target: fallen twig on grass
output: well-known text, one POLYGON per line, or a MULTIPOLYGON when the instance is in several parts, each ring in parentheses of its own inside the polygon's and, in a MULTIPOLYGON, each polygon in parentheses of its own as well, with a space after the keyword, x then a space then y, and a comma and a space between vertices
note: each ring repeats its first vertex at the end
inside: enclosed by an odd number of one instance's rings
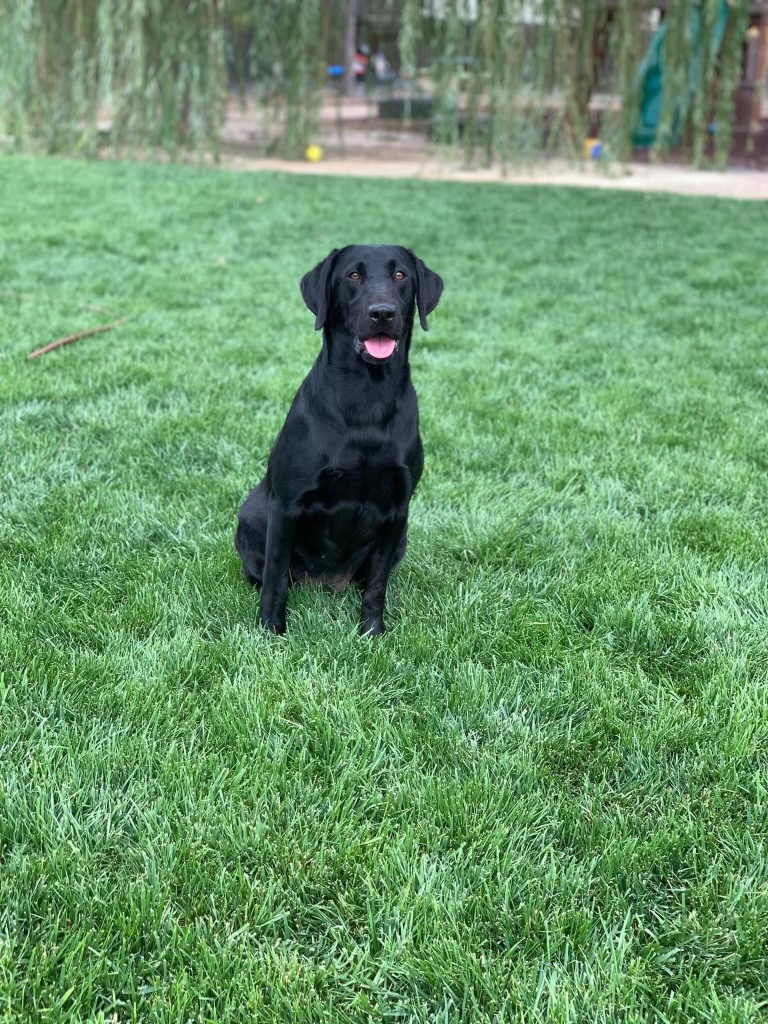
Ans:
POLYGON ((88 329, 69 336, 58 339, 29 353, 27 358, 30 359, 38 357, 63 346, 93 335, 108 332, 126 323, 128 318, 123 318, 115 322, 88 329))

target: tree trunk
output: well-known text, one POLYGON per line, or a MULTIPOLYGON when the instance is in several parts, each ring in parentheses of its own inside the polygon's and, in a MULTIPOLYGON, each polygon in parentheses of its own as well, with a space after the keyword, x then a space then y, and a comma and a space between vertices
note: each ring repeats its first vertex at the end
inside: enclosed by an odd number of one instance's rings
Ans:
POLYGON ((345 69, 344 80, 344 87, 345 95, 350 96, 354 95, 356 82, 355 73, 356 38, 358 6, 357 0, 347 0, 346 9, 344 47, 344 65, 345 69))

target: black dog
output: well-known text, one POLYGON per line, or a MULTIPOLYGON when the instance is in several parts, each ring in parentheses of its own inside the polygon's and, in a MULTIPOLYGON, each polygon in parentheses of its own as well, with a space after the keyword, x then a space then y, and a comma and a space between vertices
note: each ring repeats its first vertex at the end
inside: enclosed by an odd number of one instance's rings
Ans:
POLYGON ((286 630, 285 614, 289 583, 313 579, 341 590, 350 582, 358 582, 363 590, 361 632, 378 635, 383 633, 386 590, 391 569, 402 559, 406 551, 408 506, 422 472, 423 450, 419 433, 417 399, 411 380, 408 358, 416 302, 423 330, 427 329, 426 316, 437 306, 444 282, 409 250, 395 246, 350 246, 334 251, 301 280, 301 292, 308 307, 316 316, 315 329, 323 329, 323 348, 296 395, 269 457, 266 475, 241 506, 235 541, 247 580, 262 589, 260 619, 263 626, 279 634, 286 630))

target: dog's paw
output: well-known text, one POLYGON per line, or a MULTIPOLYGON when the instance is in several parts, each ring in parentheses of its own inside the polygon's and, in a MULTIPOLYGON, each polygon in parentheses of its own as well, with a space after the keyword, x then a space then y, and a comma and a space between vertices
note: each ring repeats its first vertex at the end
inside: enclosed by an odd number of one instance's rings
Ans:
POLYGON ((268 617, 260 616, 260 621, 261 625, 264 629, 277 635, 284 635, 286 632, 286 621, 284 617, 280 617, 272 616, 268 617))
POLYGON ((384 624, 383 617, 379 616, 372 616, 361 619, 360 630, 361 635, 369 637, 381 636, 386 632, 384 624))

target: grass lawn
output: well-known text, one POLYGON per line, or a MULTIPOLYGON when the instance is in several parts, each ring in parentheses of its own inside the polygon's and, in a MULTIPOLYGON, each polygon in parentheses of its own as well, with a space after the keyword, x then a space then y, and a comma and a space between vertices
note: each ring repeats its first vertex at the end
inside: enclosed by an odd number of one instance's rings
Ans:
POLYGON ((0 985, 0 1021, 212 1022, 759 1022, 768 1013, 768 351, 765 205, 583 191, 231 174, 193 168, 7 160, 0 162, 0 985), (320 344, 298 290, 299 277, 336 244, 378 240, 408 244, 447 280, 443 301, 412 348, 427 466, 411 509, 410 552, 389 588, 389 635, 377 642, 357 637, 359 597, 308 587, 290 596, 287 638, 268 637, 256 626, 257 596, 244 584, 232 542, 237 506, 261 476, 272 440, 320 344), (43 342, 125 315, 130 324, 30 362, 24 356, 43 342))

